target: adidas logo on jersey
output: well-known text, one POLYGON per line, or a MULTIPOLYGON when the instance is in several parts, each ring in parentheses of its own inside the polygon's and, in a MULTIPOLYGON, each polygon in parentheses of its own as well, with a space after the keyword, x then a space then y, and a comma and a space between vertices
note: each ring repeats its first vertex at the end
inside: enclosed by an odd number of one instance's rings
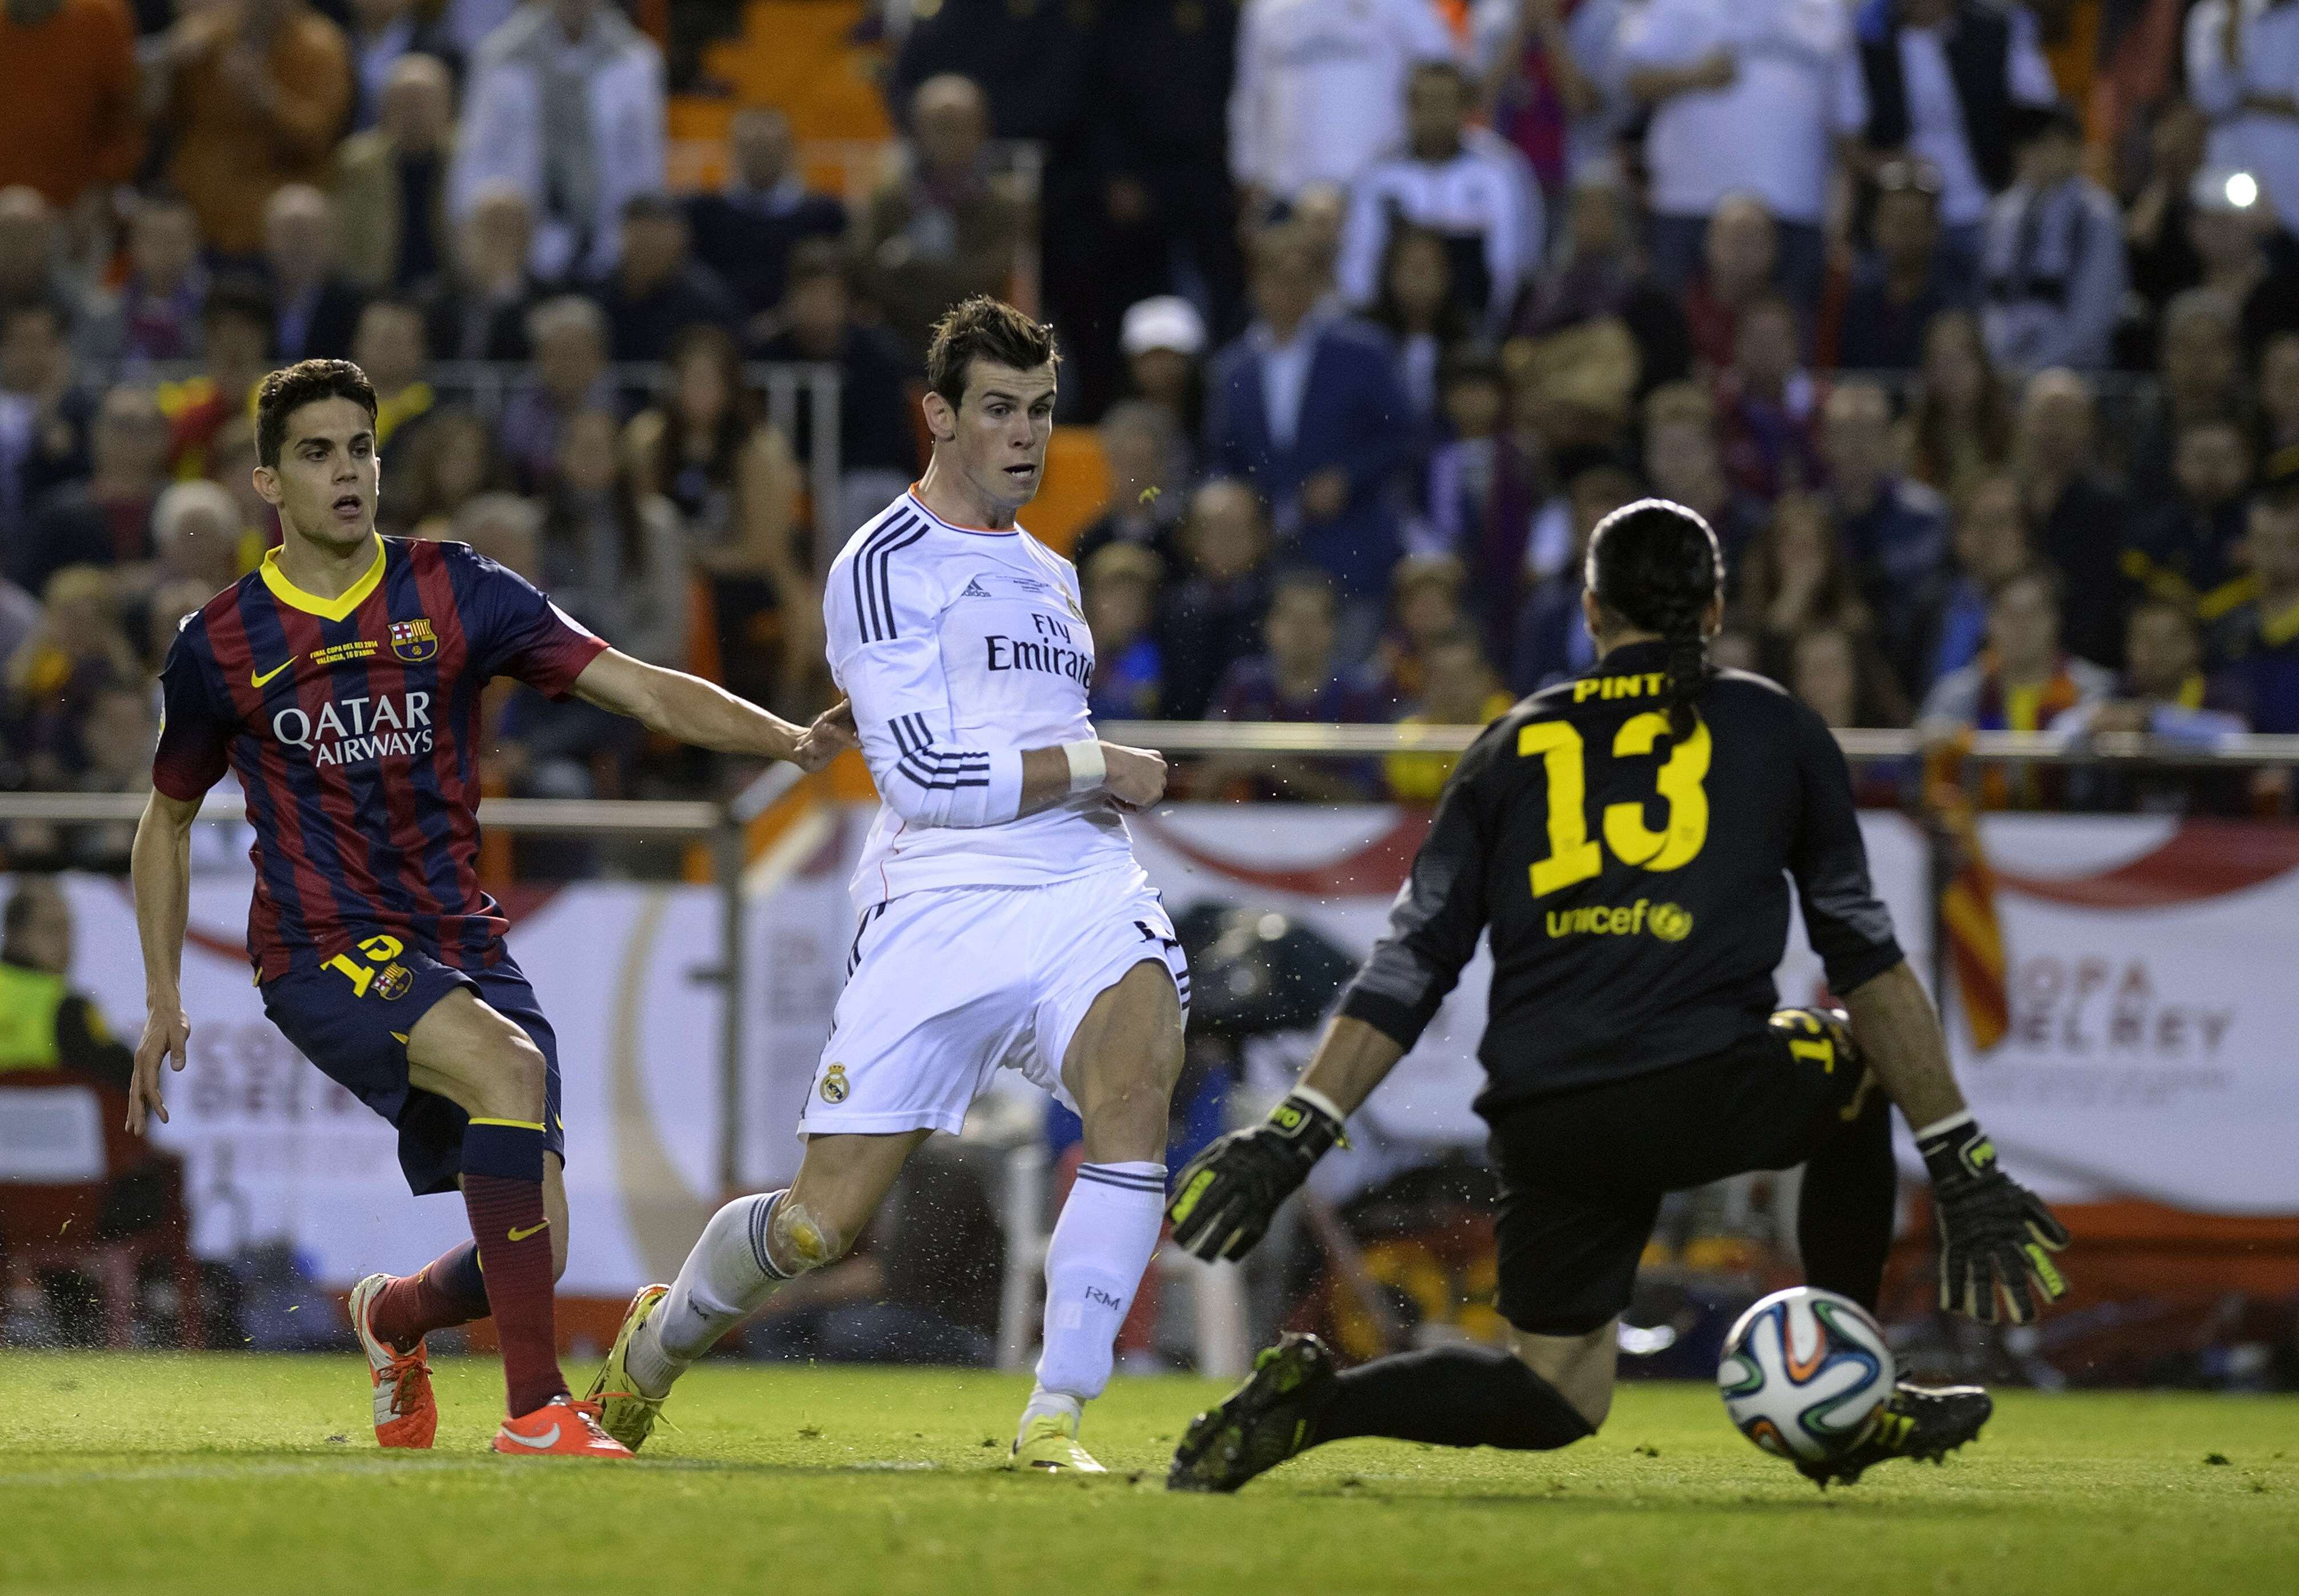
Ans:
POLYGON ((959 595, 959 598, 990 599, 994 596, 983 587, 979 576, 971 578, 959 595))

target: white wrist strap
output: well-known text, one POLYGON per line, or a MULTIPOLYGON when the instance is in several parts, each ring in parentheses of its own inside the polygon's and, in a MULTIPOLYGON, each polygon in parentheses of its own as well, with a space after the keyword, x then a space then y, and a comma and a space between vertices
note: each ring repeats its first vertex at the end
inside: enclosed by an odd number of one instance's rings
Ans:
POLYGON ((1315 1088, 1297 1084, 1291 1090, 1291 1095, 1299 1097, 1332 1117, 1337 1124, 1345 1124, 1347 1117, 1332 1099, 1315 1088))
POLYGON ((1974 1122, 1974 1115, 1967 1109, 1945 1117, 1913 1131, 1915 1140, 1922 1141, 1974 1122))
POLYGON ((1061 745, 1070 773, 1069 790, 1074 795, 1096 790, 1103 785, 1107 773, 1106 756, 1100 740, 1090 739, 1061 745))

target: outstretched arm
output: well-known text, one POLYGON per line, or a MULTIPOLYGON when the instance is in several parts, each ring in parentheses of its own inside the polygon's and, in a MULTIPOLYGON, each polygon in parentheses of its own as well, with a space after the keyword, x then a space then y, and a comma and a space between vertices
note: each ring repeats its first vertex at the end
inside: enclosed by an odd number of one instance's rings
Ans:
POLYGON ((652 730, 684 743, 718 752, 790 760, 812 772, 855 743, 851 715, 842 699, 806 727, 797 726, 698 677, 643 662, 610 648, 594 657, 575 680, 572 691, 585 701, 638 721, 652 730))
POLYGON ((179 1072, 186 1067, 189 1025, 180 997, 180 963, 187 922, 189 882, 188 835, 201 806, 200 798, 179 799, 154 790, 139 823, 131 850, 131 874, 137 925, 146 980, 147 1019, 142 1038, 135 1050, 126 1129, 142 1135, 152 1112, 164 1123, 169 1117, 161 1096, 160 1068, 164 1058, 179 1072))

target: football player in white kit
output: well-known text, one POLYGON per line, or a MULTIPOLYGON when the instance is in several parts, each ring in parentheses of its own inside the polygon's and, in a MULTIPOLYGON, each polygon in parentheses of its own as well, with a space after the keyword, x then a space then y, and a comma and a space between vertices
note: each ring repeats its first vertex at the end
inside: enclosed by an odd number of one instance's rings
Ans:
POLYGON ((1087 714, 1094 654, 1074 567, 1015 524, 1015 513, 1037 492, 1050 432, 1058 361, 1051 330, 999 301, 977 295, 939 322, 928 355, 925 414, 934 442, 925 477, 851 538, 827 574, 825 600, 828 660, 852 711, 883 804, 850 887, 859 915, 845 988, 801 1120, 803 1162, 789 1189, 735 1200, 715 1214, 672 1285, 640 1292, 591 1394, 609 1431, 635 1450, 644 1442, 673 1380, 786 1281, 838 1259, 862 1231, 912 1151, 934 1130, 955 1132, 996 1069, 1014 1067, 1081 1114, 1084 1160, 1049 1245, 1042 1353, 1011 1456, 1015 1466, 1056 1472, 1101 1472, 1076 1439, 1083 1404, 1107 1385, 1116 1336, 1160 1236, 1169 1098, 1181 1067, 1188 975, 1171 922, 1132 854, 1123 812, 1154 804, 1166 789, 1159 755, 1098 740, 1087 714))

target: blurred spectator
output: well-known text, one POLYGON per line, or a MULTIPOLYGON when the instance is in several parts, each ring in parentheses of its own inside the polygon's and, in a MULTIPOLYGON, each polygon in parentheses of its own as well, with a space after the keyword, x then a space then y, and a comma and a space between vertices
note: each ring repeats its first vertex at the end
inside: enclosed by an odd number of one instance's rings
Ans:
POLYGON ((0 310, 0 545, 12 543, 21 536, 27 512, 49 490, 85 476, 89 469, 88 438, 95 406, 94 397, 76 381, 71 351, 64 339, 60 315, 52 304, 39 302, 0 310))
POLYGON ((510 183, 495 183, 476 195, 455 228, 452 257, 444 274, 424 286, 429 304, 429 338, 433 352, 442 359, 521 361, 530 358, 527 319, 546 294, 530 266, 534 226, 533 211, 520 192, 510 183))
POLYGON ((1504 330, 1540 256, 1545 227, 1539 190, 1523 156, 1491 133, 1468 126, 1473 95, 1465 71, 1452 62, 1429 62, 1415 66, 1407 86, 1407 138, 1400 152, 1375 159, 1353 183, 1338 266, 1339 288, 1350 303, 1367 309, 1383 294, 1382 271, 1390 230, 1406 224, 1427 229, 1442 240, 1450 266, 1448 299, 1493 335, 1504 330))
POLYGON ((566 420, 584 409, 616 408, 616 393, 606 368, 607 330, 603 313, 593 301, 569 294, 537 303, 527 316, 527 338, 534 351, 533 378, 511 393, 497 423, 501 448, 517 479, 530 491, 549 480, 559 457, 561 432, 566 420))
POLYGON ((52 490, 32 509, 21 545, 9 563, 12 576, 29 590, 41 591, 54 574, 73 566, 103 566, 135 564, 149 558, 153 551, 151 513, 166 477, 170 430, 148 389, 123 385, 105 393, 91 433, 91 476, 52 490))
POLYGON ((661 496, 676 507, 686 526, 689 555, 711 578, 725 683, 731 689, 760 701, 777 691, 789 699, 823 667, 819 569, 834 551, 823 550, 819 566, 800 546, 794 510, 802 482, 783 436, 764 420, 743 375, 733 336, 719 327, 696 327, 681 335, 671 351, 662 398, 630 423, 626 437, 635 491, 643 497, 661 496))
POLYGON ((340 242, 335 204, 324 192, 305 183, 291 183, 278 188, 264 210, 264 258, 270 288, 274 299, 271 355, 283 365, 309 359, 348 359, 360 313, 361 293, 338 269, 340 242))
POLYGON ((1245 335, 1216 356, 1208 389, 1206 455, 1212 469, 1248 480, 1268 503, 1287 559, 1316 565, 1337 583, 1344 602, 1341 646, 1346 657, 1362 659, 1380 624, 1382 588, 1398 550, 1398 526, 1389 495, 1392 478, 1407 457, 1410 409, 1385 337, 1369 325, 1318 310, 1324 275, 1299 226, 1268 227, 1256 240, 1250 287, 1258 315, 1245 335))
POLYGON ((564 432, 559 468, 541 528, 542 586, 584 625, 621 651, 655 665, 684 668, 689 604, 685 551, 677 511, 665 498, 635 491, 630 474, 620 468, 620 421, 610 411, 586 410, 571 418, 564 432))
POLYGON ((2021 409, 2015 458, 2027 522, 2034 529, 2036 550, 2056 568, 2062 582, 2054 583, 2064 605, 2061 628, 2067 648, 2084 658, 2112 668, 2120 663, 2123 580, 2119 561, 2128 520, 2127 503, 2100 475, 2096 455, 2096 411, 2091 388, 2085 379, 2074 372, 2057 370, 2041 373, 2029 382, 2021 409))
POLYGON ((1204 718, 1232 663, 1260 649, 1263 616, 1269 607, 1268 534, 1260 502, 1249 485, 1234 479, 1214 478, 1195 490, 1179 539, 1189 558, 1184 576, 1167 585, 1159 628, 1165 642, 1165 714, 1174 720, 1204 718))
POLYGON ((732 295, 712 270, 690 258, 688 225, 683 209, 666 194, 640 194, 627 201, 622 210, 620 257, 613 272, 592 289, 607 313, 611 356, 618 361, 656 362, 666 359, 675 339, 688 328, 701 324, 732 331, 740 318, 732 295))
POLYGON ((211 282, 201 260, 197 218, 181 196, 156 189, 135 199, 128 223, 127 275, 119 295, 122 355, 128 359, 168 361, 198 358, 202 351, 200 318, 211 282))
MULTIPOLYGON (((1475 631, 1464 627, 1431 640, 1423 652, 1423 686, 1415 709, 1399 721, 1401 726, 1454 725, 1482 726, 1508 711, 1514 700, 1498 682, 1475 631)), ((1402 753, 1387 756, 1382 764, 1390 797, 1401 803, 1434 804, 1458 762, 1458 755, 1438 753, 1402 753)))
POLYGON ((1871 218, 1872 248, 1860 256, 1840 313, 1840 328, 1836 342, 1836 364, 1853 370, 1913 370, 1921 362, 1924 331, 1939 311, 1969 300, 1967 287, 1949 277, 1940 244, 1938 180, 1929 171, 1905 161, 1892 161, 1881 168, 1875 178, 1877 194, 1871 218))
POLYGON ((1468 343, 1476 326, 1472 311, 1452 290, 1451 251, 1444 236, 1425 227, 1400 225, 1389 228, 1387 246, 1379 268, 1379 292, 1369 318, 1390 333, 1395 344, 1400 376, 1413 407, 1416 433, 1422 439, 1432 435, 1439 413, 1440 369, 1447 351, 1468 343))
POLYGON ((616 264, 623 206, 635 195, 662 192, 666 180, 666 109, 662 60, 656 45, 607 0, 537 0, 519 9, 479 45, 467 74, 462 116, 450 181, 450 206, 460 221, 491 184, 507 180, 527 202, 535 227, 530 260, 534 272, 545 281, 602 278, 616 264))
POLYGON ((2133 285, 2154 313, 2159 311, 2173 294, 2201 281, 2202 267, 2190 241, 2188 225, 2193 185, 2203 170, 2207 128, 2202 114, 2187 100, 2173 100, 2160 110, 2149 132, 2149 162, 2145 179, 2124 212, 2124 231, 2133 285))
POLYGON ((54 790, 68 786, 78 763, 83 724, 100 694, 107 688, 142 683, 144 666, 121 627, 112 579, 108 572, 86 566, 59 569, 39 591, 44 608, 39 625, 5 662, 6 715, 25 732, 20 748, 31 788, 54 790))
POLYGON ((353 88, 345 40, 337 26, 301 0, 242 0, 187 10, 170 29, 160 70, 166 79, 166 122, 173 133, 168 178, 195 209, 206 245, 223 256, 251 262, 266 243, 266 206, 285 184, 325 184, 333 152, 352 109, 353 88))
POLYGON ((390 494, 381 501, 380 510, 394 531, 436 540, 446 535, 449 522, 465 503, 480 493, 502 489, 505 477, 488 425, 477 412, 458 406, 435 409, 405 451, 403 463, 394 465, 390 494))
POLYGON ((1824 407, 1822 442, 1829 475, 1833 520, 1863 598, 1878 623, 1876 641, 1901 683, 1921 682, 1931 616, 1938 602, 1949 552, 1945 504, 1937 491, 1903 478, 1894 469, 1889 401, 1881 386, 1855 379, 1833 389, 1824 407))
POLYGON ((458 60, 460 53, 440 8, 426 0, 348 0, 347 44, 354 75, 353 130, 370 130, 382 118, 397 68, 412 54, 446 64, 458 60))
POLYGON ((989 112, 979 87, 968 79, 945 74, 921 83, 909 103, 909 134, 900 167, 873 194, 858 228, 867 289, 914 358, 922 357, 934 321, 953 304, 975 293, 1007 293, 1027 224, 1028 208, 1020 196, 988 170, 989 112))
POLYGON ((1726 471, 1739 492, 1767 502, 1783 492, 1816 489, 1822 475, 1815 442, 1819 387, 1799 361, 1796 309, 1783 297, 1768 294, 1749 302, 1737 319, 1732 364, 1716 378, 1719 439, 1726 471))
POLYGON ((2167 499, 2137 509, 2121 556, 2122 573, 2147 595, 2185 606, 2206 621, 2215 620, 2247 595, 2250 583, 2241 578, 2240 555, 2246 527, 2246 494, 2253 478, 2250 438, 2236 421, 2205 418, 2188 422, 2180 431, 2174 451, 2173 493, 2167 499))
POLYGON ((1727 588, 1738 583, 1739 559, 1768 517, 1764 505, 1737 494, 1726 473, 1716 440, 1714 403, 1703 389, 1689 382, 1664 385, 1647 395, 1644 406, 1643 466, 1654 492, 1691 509, 1707 521, 1718 537, 1725 557, 1727 588))
POLYGON ((1531 592, 1518 614, 1510 657, 1509 686, 1518 693, 1529 693, 1585 671, 1596 661, 1595 647, 1585 623, 1581 602, 1586 549, 1596 525, 1606 516, 1643 496, 1643 484, 1630 471, 1608 460, 1599 459, 1583 467, 1566 482, 1572 541, 1567 558, 1531 592))
MULTIPOLYGON (((1266 652, 1236 659, 1224 679, 1208 717, 1228 721, 1362 724, 1385 721, 1381 694, 1352 669, 1337 649, 1337 602, 1334 586, 1322 572, 1296 568, 1277 574, 1264 628, 1266 652)), ((1371 798, 1376 773, 1369 762, 1243 755, 1209 758, 1200 774, 1202 791, 1222 797, 1238 786, 1260 798, 1286 797, 1316 802, 1346 802, 1371 798)))
POLYGON ((384 297, 369 302, 361 313, 351 357, 369 376, 377 394, 376 442, 384 465, 395 482, 395 468, 438 403, 436 391, 424 377, 427 363, 422 309, 408 298, 384 297))
POLYGON ((1041 141, 1052 146, 1055 164, 1062 161, 1061 146, 1077 138, 1089 109, 1091 29, 1097 19, 1093 7, 1008 4, 1007 0, 942 0, 934 6, 910 5, 910 22, 886 81, 886 103, 897 121, 920 87, 936 77, 955 76, 978 86, 986 102, 992 137, 1041 141))
POLYGON ((2299 272, 2269 247, 2275 232, 2275 219, 2257 199, 2254 181, 2246 174, 2210 168, 2195 176, 2187 225, 2202 285, 2237 309, 2243 349, 2256 351, 2275 334, 2299 330, 2299 272))
POLYGON ((2286 233, 2299 233, 2299 12, 2285 0, 2204 0, 2187 14, 2185 54, 2189 95, 2211 124, 2207 157, 2212 164, 2252 172, 2286 233))
POLYGON ((1996 364, 2014 374, 2024 375, 2052 367, 2097 368, 2109 364, 2111 339, 2127 283, 2121 222, 2112 199, 2082 174, 2081 127, 2073 110, 2062 105, 2030 114, 2033 124, 2021 150, 2017 180, 1991 203, 1982 255, 1988 303, 1982 326, 1996 364))
MULTIPOLYGON (((1502 473, 1512 467, 1529 476, 1530 467, 1504 459, 1516 451, 1504 434, 1507 394, 1501 361, 1481 348, 1460 347, 1446 354, 1436 377, 1445 439, 1431 453, 1422 488, 1420 509, 1424 518, 1412 541, 1425 550, 1452 553, 1465 562, 1480 558, 1488 542, 1509 542, 1506 533, 1491 538, 1503 489, 1502 473)), ((1515 548, 1503 550, 1511 567, 1523 563, 1521 526, 1515 548)))
POLYGON ((341 214, 345 275, 362 288, 409 291, 440 276, 450 263, 452 235, 447 211, 447 176, 454 156, 454 114, 452 80, 446 68, 435 55, 403 54, 393 67, 380 91, 380 114, 376 125, 347 139, 336 154, 333 189, 341 214))
POLYGON ((726 184, 718 193, 692 195, 685 203, 694 258, 714 272, 734 294, 751 324, 784 304, 787 265, 794 247, 807 240, 839 241, 848 227, 845 208, 837 199, 809 192, 793 163, 793 140, 788 119, 778 107, 750 105, 735 112, 726 135, 726 184))
MULTIPOLYGON (((851 300, 848 259, 838 244, 826 237, 802 241, 790 253, 785 296, 775 320, 779 328, 754 351, 759 359, 769 361, 821 361, 839 367, 837 535, 842 539, 877 514, 917 477, 918 444, 912 402, 906 393, 910 364, 903 349, 881 327, 857 320, 851 300)), ((814 401, 810 390, 800 389, 791 446, 795 460, 811 463, 814 448, 814 401)))
POLYGON ((2261 356, 2257 388, 2262 461, 2281 455, 2288 455, 2294 466, 2299 466, 2299 454, 2289 453, 2299 445, 2299 333, 2286 333, 2269 340, 2261 356))
MULTIPOLYGON (((1613 179, 1592 178, 1576 182, 1569 195, 1562 249, 1536 284, 1517 330, 1536 335, 1605 316, 1618 318, 1636 339, 1640 360, 1639 393, 1688 376, 1691 364, 1690 332, 1679 300, 1657 288, 1644 269, 1633 235, 1634 219, 1630 201, 1613 179)), ((1574 15, 1602 7, 1608 0, 1583 0, 1574 15)))
POLYGON ((142 153, 134 23, 121 0, 9 0, 0 10, 0 189, 22 184, 38 190, 52 205, 69 211, 94 191, 133 178, 142 153))
POLYGON ((2287 493, 2259 499, 2251 506, 2246 547, 2256 594, 2230 612, 2212 629, 2210 653, 2233 698, 2248 707, 2253 730, 2262 733, 2299 734, 2299 500, 2287 493))
POLYGON ((1771 293, 1780 266, 1778 227, 1762 201, 1750 194, 1730 194, 1720 200, 1700 235, 1700 269, 1688 282, 1672 285, 1670 290, 1681 298, 1694 354, 1713 371, 1731 364, 1739 315, 1747 306, 1771 293))
POLYGON ((282 541, 277 509, 263 499, 253 484, 253 474, 259 461, 255 426, 252 414, 244 412, 228 418, 217 428, 208 447, 208 478, 226 489, 239 511, 242 572, 253 569, 269 549, 282 541))
POLYGON ((0 310, 37 302, 52 303, 65 318, 68 336, 79 360, 93 367, 108 366, 118 355, 120 328, 116 310, 106 298, 84 285, 63 264, 57 245, 55 218, 52 207, 37 190, 24 185, 0 189, 0 310))
POLYGON ((1787 681, 1796 638, 1816 627, 1836 626, 1864 638, 1873 635, 1873 618, 1862 597, 1852 567, 1829 519, 1827 504, 1816 495, 1800 492, 1783 496, 1776 504, 1765 534, 1750 551, 1741 576, 1739 600, 1742 623, 1758 636, 1760 669, 1776 681, 1787 681))
POLYGON ((1165 295, 1141 301, 1127 308, 1120 327, 1120 349, 1127 368, 1127 393, 1159 408, 1171 424, 1173 459, 1164 480, 1169 491, 1182 492, 1197 480, 1195 444, 1203 428, 1204 391, 1199 367, 1207 344, 1206 325, 1194 305, 1179 296, 1165 295))
POLYGON ((2224 684, 2209 683, 2201 668, 2203 654, 2193 608, 2172 599, 2150 595, 2135 603, 2127 622, 2127 667, 2110 696, 2066 712, 2054 723, 2054 730, 2078 734, 2102 732, 2144 733, 2179 743, 2206 745, 2248 729, 2243 714, 2222 695, 2224 684))
POLYGON ((1469 624, 1463 592, 1470 574, 1458 558, 1445 553, 1408 554, 1398 561, 1391 580, 1391 623, 1365 669, 1365 676, 1389 697, 1393 707, 1401 709, 1419 700, 1424 690, 1425 653, 1435 641, 1458 632, 1469 624))
POLYGON ((217 483, 196 479, 171 484, 157 497, 153 514, 156 585, 179 582, 195 584, 202 590, 202 602, 235 583, 242 573, 240 513, 230 494, 217 483))
POLYGON ((1164 566, 1157 553, 1135 542, 1106 542, 1092 557, 1081 561, 1085 613, 1095 652, 1094 675, 1090 695, 1090 712, 1098 720, 1152 719, 1161 714, 1163 656, 1154 626, 1164 566))
POLYGON ((1905 726, 1909 716, 1906 699, 1887 676, 1869 641, 1853 631, 1841 625, 1821 625, 1804 632, 1795 639, 1788 662, 1787 686, 1832 729, 1905 726))
POLYGON ((2062 650, 2059 583, 2049 567, 2031 565, 2000 581, 1989 594, 1987 649, 1973 661, 1938 681, 1924 701, 1919 724, 1928 738, 1939 739, 1969 730, 2042 732, 2069 710, 2109 694, 2115 680, 2111 673, 2087 660, 2062 650))
POLYGON ((7 900, 0 939, 0 1011, 10 1017, 4 1050, 0 1052, 0 1071, 65 1069, 85 1072, 124 1087, 133 1067, 130 1050, 112 1037, 100 1009, 84 994, 71 989, 65 981, 73 963, 73 927, 69 904, 59 883, 52 878, 25 876, 18 881, 7 900))
POLYGON ((542 574, 541 516, 535 503, 510 492, 489 491, 469 499, 455 513, 446 535, 452 541, 467 542, 477 552, 503 565, 531 581, 539 581, 542 574))
POLYGON ((1457 60, 1458 52, 1436 7, 1424 0, 1257 0, 1243 8, 1238 40, 1236 78, 1229 105, 1229 161, 1248 215, 1258 215, 1271 199, 1291 199, 1313 184, 1332 184, 1346 189, 1371 162, 1405 142, 1406 81, 1417 62, 1457 60))
POLYGON ((2030 540, 2023 516, 2019 479, 2006 473, 1988 473, 1971 476, 1958 488, 1953 500, 1952 544, 1956 567, 1948 581, 1933 629, 1933 651, 1926 669, 1907 684, 1923 693, 1939 678, 1971 662, 1986 642, 1988 594, 1996 585, 2033 561, 2030 540))
POLYGON ((172 578, 161 582, 154 590, 145 607, 145 629, 140 640, 144 646, 144 666, 147 676, 157 677, 184 618, 204 606, 218 591, 196 580, 172 578))
POLYGON ((1158 559, 1161 572, 1175 568, 1178 562, 1174 533, 1183 510, 1183 490, 1165 479, 1173 455, 1171 422, 1165 411, 1145 401, 1128 400, 1113 406, 1103 417, 1098 433, 1110 482, 1110 495, 1100 513, 1080 532, 1071 555, 1080 571, 1089 566, 1100 550, 1116 542, 1145 549, 1158 559))
MULTIPOLYGON (((0 575, 0 665, 13 657, 18 649, 37 631, 44 618, 39 601, 12 580, 0 575)), ((15 752, 5 737, 0 737, 0 771, 9 771, 12 777, 15 752)), ((7 726, 11 715, 7 706, 0 702, 0 729, 7 726)))
POLYGON ((1896 446, 1905 472, 1914 481, 1950 494, 1977 474, 1999 468, 2010 460, 2013 433, 2013 410, 2010 393, 1990 362, 1976 314, 1955 309, 1934 316, 1923 333, 1921 361, 1911 401, 1896 430, 1896 446))
POLYGON ((2252 401, 2236 302, 2211 289, 2196 287, 2176 295, 2160 319, 2155 401, 2124 438, 2129 490, 2142 501, 2166 499, 2176 492, 2172 475, 2177 442, 2188 426, 2204 420, 2225 419, 2249 427, 2252 401))
POLYGON ((1938 220, 1946 232, 1947 298, 1967 303, 1977 288, 1983 236, 1990 198, 2012 183, 2014 163, 2014 120, 2021 109, 2052 106, 2061 95, 2039 46, 2036 19, 2022 6, 2000 7, 1979 0, 1868 0, 1857 12, 1858 48, 1868 109, 1864 139, 1870 150, 1921 162, 1938 177, 1938 220))
POLYGON ((1569 186, 1612 179, 1616 164, 1614 143, 1631 120, 1633 108, 1622 80, 1617 48, 1623 4, 1614 0, 1477 0, 1471 12, 1472 49, 1493 128, 1526 156, 1548 199, 1562 195, 1569 186))
POLYGON ((1802 316, 1809 318, 1818 302, 1823 268, 1822 224, 1835 146, 1862 130, 1868 118, 1850 12, 1835 5, 1808 5, 1797 0, 1653 0, 1623 21, 1619 47, 1629 91, 1652 110, 1644 151, 1650 183, 1653 270, 1664 287, 1681 293, 1693 278, 1706 220, 1729 195, 1746 193, 1761 200, 1780 231, 1778 283, 1802 316))
POLYGON ((204 356, 203 371, 181 383, 160 386, 159 400, 172 426, 170 458, 176 475, 212 475, 214 442, 220 428, 235 418, 251 418, 257 385, 272 367, 270 356, 274 303, 261 282, 246 278, 224 278, 212 285, 200 310, 201 344, 204 356))

